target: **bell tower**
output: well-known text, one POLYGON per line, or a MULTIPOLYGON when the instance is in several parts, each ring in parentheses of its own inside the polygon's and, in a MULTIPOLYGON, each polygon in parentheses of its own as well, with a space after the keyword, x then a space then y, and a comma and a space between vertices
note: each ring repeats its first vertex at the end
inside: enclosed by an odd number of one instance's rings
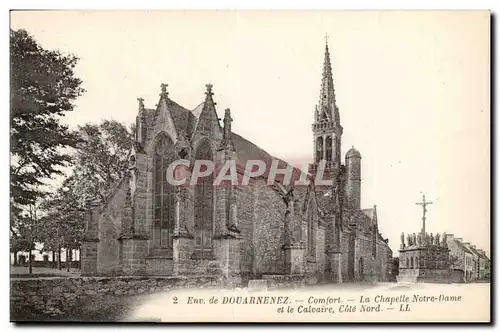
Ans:
POLYGON ((314 121, 312 126, 314 146, 314 164, 318 165, 323 159, 326 163, 326 169, 338 169, 341 164, 341 137, 343 129, 340 123, 339 109, 336 104, 335 93, 328 44, 328 36, 326 36, 325 52, 319 99, 315 109, 314 121))

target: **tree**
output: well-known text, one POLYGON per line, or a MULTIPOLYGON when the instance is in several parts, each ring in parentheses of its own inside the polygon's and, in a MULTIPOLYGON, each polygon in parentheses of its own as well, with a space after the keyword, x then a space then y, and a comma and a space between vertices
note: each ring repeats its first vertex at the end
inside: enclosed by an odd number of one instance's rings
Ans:
POLYGON ((62 173, 61 167, 67 166, 71 159, 69 153, 64 151, 64 147, 74 147, 77 143, 77 136, 66 126, 60 123, 61 118, 74 109, 74 100, 85 91, 81 86, 82 82, 79 78, 75 77, 74 69, 78 61, 77 57, 73 55, 64 55, 59 51, 47 50, 38 44, 35 39, 24 30, 10 31, 11 89, 11 127, 10 131, 11 139, 11 164, 10 168, 11 182, 11 208, 18 214, 22 208, 35 203, 44 193, 41 188, 44 179, 62 173))
POLYGON ((460 264, 459 258, 456 256, 451 254, 449 255, 448 264, 449 268, 454 269, 459 268, 460 264))
POLYGON ((38 230, 37 205, 33 204, 28 207, 28 211, 23 211, 19 213, 10 214, 15 227, 11 227, 11 238, 10 245, 11 251, 14 255, 14 265, 17 265, 17 253, 20 251, 27 251, 29 254, 29 274, 32 274, 32 252, 35 248, 35 243, 39 238, 38 230))
MULTIPOLYGON (((46 214, 41 218, 41 224, 39 237, 44 244, 44 250, 49 251, 58 252, 58 264, 60 269, 60 263, 61 249, 65 247, 69 253, 73 249, 79 249, 81 245, 81 241, 84 231, 84 205, 81 205, 78 193, 75 189, 76 183, 74 177, 69 176, 62 184, 52 196, 44 202, 43 207, 46 214)), ((68 255, 67 258, 72 258, 68 255)))
POLYGON ((21 252, 28 251, 32 248, 31 235, 31 221, 27 215, 23 213, 11 213, 12 224, 17 226, 15 227, 11 227, 10 234, 11 238, 10 245, 10 250, 14 255, 14 265, 18 265, 17 257, 17 253, 21 251, 21 252))
POLYGON ((87 124, 78 128, 78 142, 74 156, 75 164, 71 175, 67 177, 55 193, 47 198, 42 206, 45 214, 41 221, 44 249, 59 252, 59 269, 61 248, 65 248, 69 251, 80 248, 84 230, 86 205, 89 201, 97 199, 103 201, 111 192, 116 184, 124 175, 127 169, 128 160, 133 142, 133 127, 129 131, 126 126, 118 122, 106 120, 99 124, 87 124))
POLYGON ((392 258, 392 264, 390 264, 391 269, 390 272, 391 276, 395 279, 399 274, 399 257, 396 257, 392 258))
POLYGON ((100 124, 87 124, 78 128, 79 138, 80 142, 77 146, 77 150, 75 156, 75 167, 73 171, 74 185, 73 189, 77 191, 81 206, 90 200, 98 199, 102 202, 111 192, 120 179, 124 176, 127 169, 128 161, 133 143, 133 136, 134 128, 127 129, 125 125, 113 120, 105 120, 100 124))

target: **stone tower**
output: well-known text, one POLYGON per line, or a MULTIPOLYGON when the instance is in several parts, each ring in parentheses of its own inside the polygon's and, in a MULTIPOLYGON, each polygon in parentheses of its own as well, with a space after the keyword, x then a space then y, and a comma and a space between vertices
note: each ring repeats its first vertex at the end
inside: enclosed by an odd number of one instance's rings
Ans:
POLYGON ((316 106, 314 120, 312 127, 314 140, 314 163, 317 164, 324 160, 326 163, 326 168, 330 170, 334 170, 339 168, 341 163, 341 137, 343 129, 340 123, 339 110, 336 104, 335 93, 328 44, 326 42, 323 68, 321 86, 319 100, 316 106))
POLYGON ((361 153, 353 147, 346 153, 345 162, 347 170, 347 184, 346 189, 348 206, 352 209, 358 210, 360 209, 361 191, 361 153))

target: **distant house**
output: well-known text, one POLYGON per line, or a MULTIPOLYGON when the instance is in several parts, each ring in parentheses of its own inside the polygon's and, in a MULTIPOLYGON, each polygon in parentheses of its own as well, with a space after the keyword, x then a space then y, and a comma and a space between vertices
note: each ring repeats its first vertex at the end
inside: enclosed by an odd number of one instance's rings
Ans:
MULTIPOLYGON (((32 262, 41 262, 48 263, 53 261, 57 261, 57 257, 58 253, 50 251, 43 251, 43 243, 35 243, 35 249, 31 253, 31 258, 32 262)), ((28 264, 30 257, 30 252, 22 252, 20 251, 16 253, 17 255, 17 264, 22 266, 28 264)), ((71 259, 71 261, 75 262, 80 260, 80 251, 73 248, 71 259)), ((67 249, 61 249, 61 262, 67 262, 67 249)), ((14 253, 10 253, 10 259, 11 265, 15 264, 14 253)))
POLYGON ((476 279, 479 280, 489 280, 490 274, 490 260, 482 249, 478 249, 475 245, 468 245, 468 249, 472 251, 474 253, 476 260, 476 279))
POLYGON ((463 238, 457 238, 452 234, 447 234, 447 244, 450 251, 450 262, 451 264, 450 269, 457 271, 461 271, 463 274, 463 282, 473 282, 481 279, 485 279, 486 270, 489 260, 485 255, 480 253, 479 249, 467 242, 463 242, 463 238))

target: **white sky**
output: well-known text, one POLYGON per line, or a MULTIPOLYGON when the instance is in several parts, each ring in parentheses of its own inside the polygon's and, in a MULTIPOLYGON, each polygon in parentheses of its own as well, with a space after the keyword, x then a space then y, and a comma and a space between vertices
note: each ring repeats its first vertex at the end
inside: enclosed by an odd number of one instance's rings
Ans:
POLYGON ((157 102, 161 82, 168 83, 171 98, 187 108, 193 109, 204 99, 205 83, 212 82, 220 118, 225 108, 231 108, 234 131, 276 156, 291 161, 312 159, 312 118, 319 91, 324 49, 324 34, 328 33, 337 100, 344 132, 342 143, 343 154, 353 145, 362 153, 362 208, 377 204, 380 228, 397 256, 400 232, 418 232, 421 226, 421 209, 414 204, 423 193, 435 203, 428 208, 427 231, 451 233, 489 251, 490 241, 490 154, 489 12, 317 12, 313 11, 237 12, 174 11, 140 12, 36 12, 12 12, 11 27, 27 29, 46 48, 73 53, 82 58, 75 72, 83 80, 87 93, 78 100, 76 111, 64 121, 73 126, 112 118, 130 124, 137 114, 137 96, 145 98, 146 107, 153 108, 157 102))

